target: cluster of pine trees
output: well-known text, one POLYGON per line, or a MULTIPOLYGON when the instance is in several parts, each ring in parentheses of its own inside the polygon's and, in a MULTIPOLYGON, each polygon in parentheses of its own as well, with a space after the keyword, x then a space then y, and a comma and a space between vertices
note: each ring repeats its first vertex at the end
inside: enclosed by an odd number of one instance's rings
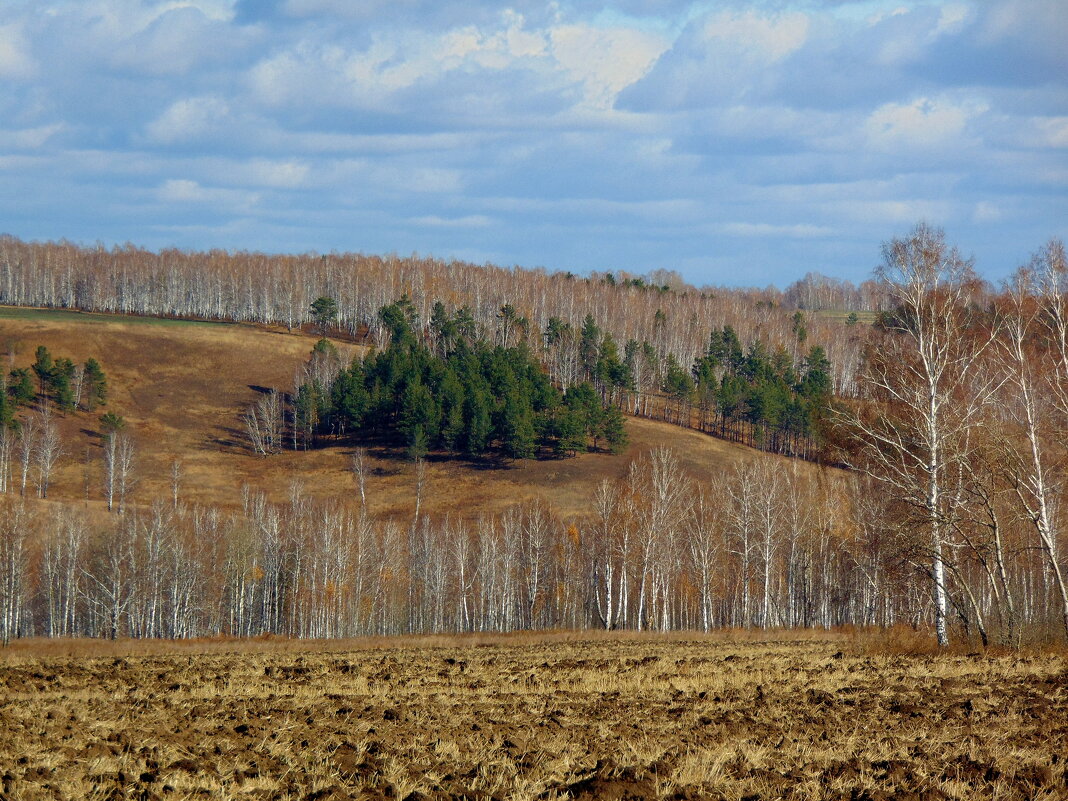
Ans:
POLYGON ((92 357, 80 366, 67 357, 54 358, 46 346, 38 346, 35 353, 35 360, 29 368, 14 368, 8 373, 6 387, 0 375, 0 428, 9 428, 16 425, 15 414, 19 407, 31 405, 37 400, 39 394, 45 401, 50 400, 62 412, 74 411, 84 401, 86 409, 91 412, 98 406, 107 402, 107 380, 99 362, 92 357))
POLYGON ((577 335, 565 321, 551 317, 543 335, 543 356, 552 376, 564 384, 581 379, 592 384, 603 400, 623 404, 635 415, 659 416, 678 425, 692 427, 769 451, 811 458, 818 453, 824 439, 823 425, 832 396, 832 366, 823 347, 815 344, 802 357, 800 349, 807 337, 803 314, 797 313, 793 320, 795 354, 782 345, 771 349, 760 339, 745 348, 732 325, 712 329, 707 345, 688 368, 669 351, 665 357, 655 341, 628 339, 621 354, 612 333, 602 330, 588 313, 577 335))
POLYGON ((467 308, 448 314, 441 303, 436 304, 427 332, 421 327, 417 311, 407 296, 379 310, 389 336, 388 346, 342 368, 335 348, 325 338, 317 344, 294 398, 294 434, 309 445, 320 434, 378 436, 403 442, 410 458, 420 458, 432 449, 473 456, 496 452, 513 459, 531 458, 544 451, 566 456, 602 447, 618 453, 627 443, 622 410, 605 400, 588 381, 574 384, 563 391, 554 386, 536 355, 524 342, 508 347, 483 340, 467 308))
POLYGON ((713 331, 706 351, 695 363, 689 376, 676 366, 669 364, 664 390, 682 406, 696 405, 700 417, 699 428, 775 452, 807 457, 823 442, 823 426, 832 397, 831 365, 822 346, 812 346, 796 368, 792 356, 783 347, 771 352, 758 340, 745 351, 731 326, 724 326, 721 331, 713 331))

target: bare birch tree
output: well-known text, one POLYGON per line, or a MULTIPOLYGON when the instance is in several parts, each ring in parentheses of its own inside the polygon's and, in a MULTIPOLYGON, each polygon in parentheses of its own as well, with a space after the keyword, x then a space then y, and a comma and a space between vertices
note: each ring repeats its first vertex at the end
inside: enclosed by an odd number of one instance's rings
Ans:
POLYGON ((15 449, 15 445, 17 437, 16 433, 5 426, 0 425, 0 493, 6 493, 10 490, 11 468, 12 456, 15 449))
POLYGON ((62 446, 58 427, 48 412, 42 412, 39 426, 39 436, 37 440, 34 459, 36 466, 38 497, 47 498, 51 478, 53 470, 62 453, 62 446))
POLYGON ((1004 409, 1023 434, 1024 447, 1018 448, 1011 437, 1002 440, 1007 456, 1005 464, 1010 482, 1033 529, 1055 583, 1059 598, 1061 622, 1068 638, 1068 589, 1060 562, 1057 524, 1054 513, 1061 490, 1055 467, 1064 457, 1063 448, 1058 447, 1060 436, 1068 425, 1068 272, 1063 245, 1055 239, 1035 256, 1029 268, 1019 270, 1008 285, 1002 331, 997 352, 1006 374, 1004 409))
POLYGON ((127 497, 133 490, 136 483, 135 472, 135 444, 132 437, 127 432, 118 432, 115 454, 115 477, 119 498, 119 508, 120 514, 125 512, 127 497))
POLYGON ((51 520, 44 538, 42 558, 47 597, 48 633, 52 637, 71 636, 76 632, 79 621, 78 611, 83 582, 81 561, 83 557, 86 534, 85 521, 69 509, 65 509, 51 520))
POLYGON ((246 433, 255 452, 266 456, 282 449, 282 441, 283 405, 279 393, 272 389, 257 400, 255 404, 248 407, 243 417, 246 433))
POLYGON ((856 437, 861 456, 854 465, 882 482, 889 492, 921 513, 917 522, 926 533, 937 639, 941 646, 947 645, 947 583, 944 556, 949 525, 960 495, 950 484, 965 462, 967 434, 979 421, 979 411, 995 389, 993 378, 976 375, 978 365, 991 340, 991 331, 968 331, 967 306, 976 281, 971 264, 946 245, 943 232, 921 223, 906 237, 892 240, 883 246, 884 263, 876 273, 896 303, 896 310, 885 318, 886 335, 869 353, 860 378, 868 397, 882 405, 875 413, 842 415, 856 437))
POLYGON ((39 432, 39 422, 36 416, 31 416, 21 422, 17 430, 16 445, 19 460, 20 474, 20 495, 25 497, 31 466, 33 464, 39 432))
POLYGON ((176 457, 172 459, 170 466, 170 477, 172 500, 172 508, 177 510, 179 502, 179 495, 183 474, 183 468, 182 461, 176 457))
POLYGON ((12 637, 18 637, 22 631, 27 590, 28 554, 29 529, 32 524, 31 516, 22 499, 0 501, 0 642, 7 647, 12 637))

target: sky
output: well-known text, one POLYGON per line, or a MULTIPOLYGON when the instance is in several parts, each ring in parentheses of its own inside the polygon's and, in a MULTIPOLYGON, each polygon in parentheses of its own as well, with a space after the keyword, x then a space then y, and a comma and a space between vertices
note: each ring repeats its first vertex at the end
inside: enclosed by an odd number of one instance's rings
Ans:
POLYGON ((937 226, 994 282, 1022 264, 1052 237, 1068 238, 1068 5, 1065 0, 982 0, 946 3, 822 0, 745 3, 662 0, 209 0, 0 0, 0 231, 26 239, 285 252, 416 253, 451 259, 577 272, 676 270, 694 285, 784 286, 812 271, 861 282, 880 260, 880 244, 923 221, 937 226))

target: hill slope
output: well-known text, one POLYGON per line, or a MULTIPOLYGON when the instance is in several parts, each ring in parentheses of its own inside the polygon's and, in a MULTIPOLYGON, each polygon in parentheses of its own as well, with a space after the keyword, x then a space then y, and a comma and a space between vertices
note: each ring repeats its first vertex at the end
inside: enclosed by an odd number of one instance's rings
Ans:
MULTIPOLYGON (((0 308, 0 344, 9 367, 30 365, 37 345, 80 363, 93 356, 100 361, 109 381, 109 409, 124 416, 137 444, 135 501, 144 502, 171 494, 171 463, 181 461, 180 493, 184 500, 229 505, 240 503, 243 484, 264 491, 276 501, 286 498, 293 481, 301 481, 312 495, 333 496, 355 491, 349 464, 352 446, 346 443, 311 451, 288 451, 264 459, 251 453, 240 416, 264 388, 291 389, 295 370, 306 360, 315 338, 298 332, 247 325, 178 321, 60 311, 0 308)), ((582 512, 600 480, 622 476, 635 455, 661 444, 676 449, 688 471, 700 478, 727 470, 744 460, 777 458, 665 423, 627 418, 631 444, 622 455, 586 454, 573 458, 511 463, 429 459, 423 509, 431 513, 497 511, 517 501, 540 496, 563 514, 582 512)), ((60 419, 65 451, 49 494, 52 499, 101 499, 102 453, 97 416, 81 411, 60 419)), ((372 447, 367 492, 373 512, 407 514, 412 508, 415 490, 414 467, 385 450, 372 447)), ((360 346, 336 342, 346 360, 359 351, 360 346)), ((805 463, 799 469, 818 469, 805 463)))

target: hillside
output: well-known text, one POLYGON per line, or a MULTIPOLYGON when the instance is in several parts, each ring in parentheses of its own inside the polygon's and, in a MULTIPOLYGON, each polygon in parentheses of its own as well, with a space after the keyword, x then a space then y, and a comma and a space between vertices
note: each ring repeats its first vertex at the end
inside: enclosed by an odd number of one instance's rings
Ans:
MULTIPOLYGON (((181 462, 180 492, 183 500, 226 505, 239 504, 242 484, 265 491, 273 500, 285 500, 294 481, 300 481, 311 495, 326 497, 355 491, 349 464, 352 447, 346 444, 309 451, 287 451, 265 458, 254 455, 248 445, 240 415, 264 387, 290 391, 295 371, 307 358, 316 338, 307 334, 263 326, 185 321, 0 307, 0 344, 9 366, 28 366, 38 345, 79 362, 95 356, 101 363, 109 381, 108 409, 124 416, 137 443, 135 502, 171 495, 173 461, 181 462)), ((622 476, 635 455, 659 444, 676 449, 687 471, 698 477, 720 473, 749 458, 773 458, 747 448, 664 423, 628 418, 630 445, 621 455, 585 454, 574 458, 513 462, 429 458, 424 510, 433 514, 451 512, 468 516, 481 511, 498 511, 515 502, 539 496, 565 515, 586 512, 592 492, 602 479, 622 476)), ((103 466, 97 416, 81 411, 60 419, 65 452, 49 495, 55 499, 85 499, 100 501, 103 466)), ((385 449, 372 447, 367 492, 372 512, 407 515, 414 501, 414 468, 385 449)), ((347 361, 361 347, 340 341, 334 343, 347 361)))

